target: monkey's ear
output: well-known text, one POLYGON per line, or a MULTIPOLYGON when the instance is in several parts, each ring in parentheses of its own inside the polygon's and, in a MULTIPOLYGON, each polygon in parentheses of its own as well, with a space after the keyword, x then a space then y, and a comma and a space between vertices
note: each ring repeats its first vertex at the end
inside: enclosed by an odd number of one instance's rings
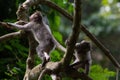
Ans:
POLYGON ((83 40, 82 39, 81 44, 86 42, 87 41, 83 40))
POLYGON ((80 44, 81 43, 76 43, 75 45, 75 49, 79 48, 80 44))

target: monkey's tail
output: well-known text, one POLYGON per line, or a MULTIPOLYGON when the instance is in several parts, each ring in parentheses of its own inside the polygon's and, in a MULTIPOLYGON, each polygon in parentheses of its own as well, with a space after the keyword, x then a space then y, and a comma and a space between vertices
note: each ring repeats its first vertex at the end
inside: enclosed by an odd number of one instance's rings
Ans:
POLYGON ((53 37, 54 41, 55 41, 56 47, 57 48, 64 52, 66 52, 66 48, 64 47, 53 37))

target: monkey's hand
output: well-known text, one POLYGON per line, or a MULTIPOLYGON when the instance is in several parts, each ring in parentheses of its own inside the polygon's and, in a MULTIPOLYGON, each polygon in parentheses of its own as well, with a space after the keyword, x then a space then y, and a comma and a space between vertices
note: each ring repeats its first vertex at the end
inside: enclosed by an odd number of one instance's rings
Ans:
POLYGON ((24 25, 28 23, 22 20, 19 21, 15 22, 15 24, 22 25, 24 25))
POLYGON ((4 27, 10 28, 10 27, 7 22, 0 22, 0 26, 1 25, 4 27))
POLYGON ((65 41, 65 45, 69 45, 69 40, 68 39, 65 41))

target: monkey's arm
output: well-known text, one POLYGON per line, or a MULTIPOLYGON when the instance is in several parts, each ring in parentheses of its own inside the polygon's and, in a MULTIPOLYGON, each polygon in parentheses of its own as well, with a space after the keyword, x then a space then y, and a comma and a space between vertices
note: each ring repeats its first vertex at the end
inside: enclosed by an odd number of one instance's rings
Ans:
POLYGON ((33 24, 34 23, 30 22, 24 25, 20 25, 15 23, 7 23, 8 26, 17 28, 23 30, 28 30, 32 28, 33 24))

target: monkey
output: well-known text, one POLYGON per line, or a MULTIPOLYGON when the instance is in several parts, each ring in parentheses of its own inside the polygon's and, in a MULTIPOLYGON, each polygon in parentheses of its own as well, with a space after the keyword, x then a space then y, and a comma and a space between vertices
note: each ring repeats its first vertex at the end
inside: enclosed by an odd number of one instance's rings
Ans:
POLYGON ((50 29, 48 25, 43 21, 43 17, 41 12, 39 11, 37 11, 33 13, 29 18, 29 22, 27 24, 23 25, 21 25, 13 23, 6 23, 7 25, 13 27, 17 28, 21 30, 25 30, 29 31, 28 30, 32 32, 35 39, 38 43, 38 46, 36 47, 36 51, 39 57, 41 58, 42 62, 42 66, 46 66, 44 65, 50 60, 50 56, 49 55, 54 48, 55 50, 55 47, 57 47, 63 51, 64 52, 66 52, 66 49, 58 43, 56 39, 53 37, 50 29))
POLYGON ((90 42, 84 40, 79 43, 76 43, 75 46, 75 54, 74 52, 75 59, 73 63, 71 64, 71 68, 72 67, 78 70, 80 68, 84 69, 84 72, 87 76, 89 74, 90 68, 92 62, 91 55, 91 47, 90 42))

